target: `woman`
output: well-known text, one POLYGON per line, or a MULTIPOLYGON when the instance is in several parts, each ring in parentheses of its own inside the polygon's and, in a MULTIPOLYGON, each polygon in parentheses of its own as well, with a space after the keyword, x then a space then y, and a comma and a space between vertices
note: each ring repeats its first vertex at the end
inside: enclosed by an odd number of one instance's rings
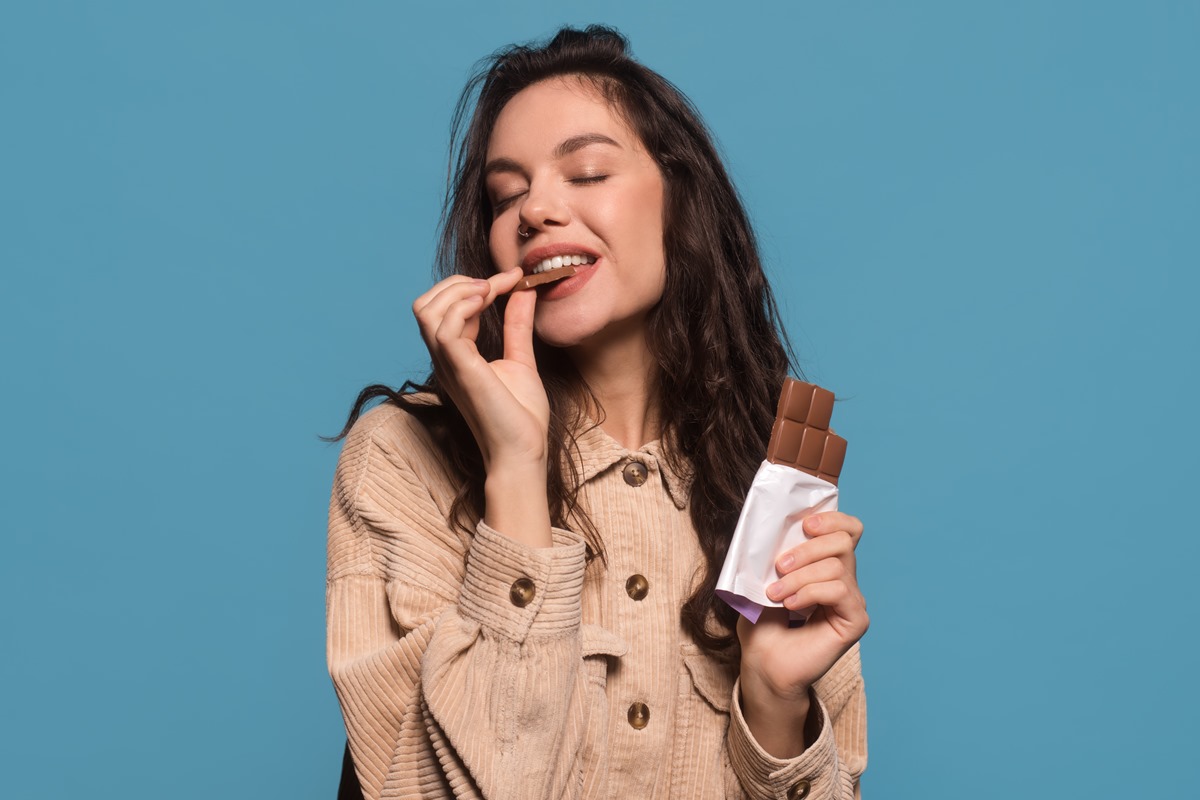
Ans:
POLYGON ((783 608, 750 625, 717 600, 713 590, 744 496, 763 455, 788 359, 747 218, 699 117, 674 86, 630 58, 625 40, 613 30, 563 30, 544 47, 513 47, 496 55, 465 91, 455 121, 456 138, 478 92, 458 149, 439 255, 444 278, 412 304, 434 368, 415 394, 372 385, 361 394, 348 422, 331 501, 328 578, 328 656, 358 774, 366 797, 854 797, 865 761, 865 713, 857 645, 869 622, 855 578, 854 549, 863 526, 840 512, 814 516, 806 524, 812 539, 780 557, 773 597, 792 609, 816 607, 808 625, 789 629, 783 608), (564 263, 575 265, 576 275, 535 289, 514 289, 526 274, 564 263), (389 401, 359 417, 365 401, 383 394, 389 401))

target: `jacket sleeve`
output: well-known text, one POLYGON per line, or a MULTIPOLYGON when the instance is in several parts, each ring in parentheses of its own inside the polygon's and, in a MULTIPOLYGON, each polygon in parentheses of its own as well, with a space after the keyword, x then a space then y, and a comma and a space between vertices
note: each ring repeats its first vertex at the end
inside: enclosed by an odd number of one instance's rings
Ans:
POLYGON ((480 523, 473 537, 457 533, 447 523, 447 480, 422 429, 403 411, 382 407, 364 416, 347 437, 335 474, 329 521, 327 589, 327 658, 365 798, 397 797, 516 798, 577 796, 580 784, 581 755, 587 747, 590 682, 586 679, 585 656, 615 654, 619 644, 592 635, 593 646, 584 647, 580 604, 585 547, 577 535, 555 528, 552 548, 529 548, 480 523))
POLYGON ((861 797, 860 778, 865 768, 867 755, 865 694, 861 670, 860 647, 857 642, 814 686, 815 707, 820 715, 820 735, 801 755, 791 759, 778 759, 769 754, 754 740, 741 711, 739 698, 740 682, 734 685, 728 739, 730 765, 748 798, 804 798, 808 800, 857 800, 861 797))

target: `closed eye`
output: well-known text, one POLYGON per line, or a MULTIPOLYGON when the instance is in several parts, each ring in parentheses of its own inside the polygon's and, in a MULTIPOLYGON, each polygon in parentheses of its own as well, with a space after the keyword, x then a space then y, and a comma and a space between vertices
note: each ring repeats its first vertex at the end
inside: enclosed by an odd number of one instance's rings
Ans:
POLYGON ((492 206, 493 214, 499 214, 524 194, 524 191, 499 199, 493 202, 492 206))
MULTIPOLYGON (((525 194, 525 190, 506 197, 498 199, 492 203, 492 210, 494 215, 500 214, 509 206, 525 194)), ((574 185, 593 185, 601 183, 608 179, 609 175, 604 174, 584 176, 570 179, 568 182, 574 185)))

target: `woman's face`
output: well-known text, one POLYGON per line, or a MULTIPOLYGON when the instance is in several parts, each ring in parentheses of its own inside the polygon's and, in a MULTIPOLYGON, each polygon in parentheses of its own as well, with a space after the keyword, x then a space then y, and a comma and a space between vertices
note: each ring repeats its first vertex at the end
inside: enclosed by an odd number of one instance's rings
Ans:
POLYGON ((659 169, 629 126, 593 86, 571 77, 537 83, 516 94, 501 111, 491 135, 487 152, 486 185, 494 215, 489 238, 491 255, 498 271, 520 265, 529 273, 546 258, 578 255, 595 262, 578 266, 576 276, 539 288, 534 328, 543 341, 558 347, 603 343, 617 336, 642 335, 646 314, 661 298, 665 282, 663 239, 664 183, 659 169), (520 225, 531 233, 527 239, 518 235, 520 225))

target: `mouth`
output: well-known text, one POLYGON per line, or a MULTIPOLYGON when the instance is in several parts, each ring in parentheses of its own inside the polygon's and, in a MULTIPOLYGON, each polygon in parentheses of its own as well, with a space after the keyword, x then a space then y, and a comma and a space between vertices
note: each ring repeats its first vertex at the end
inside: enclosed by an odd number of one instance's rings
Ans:
POLYGON ((564 241, 544 244, 527 251, 521 259, 520 266, 526 275, 538 274, 567 266, 581 267, 594 263, 601 255, 590 247, 577 243, 564 241))
POLYGON ((529 251, 520 264, 524 274, 512 291, 516 291, 541 286, 574 276, 578 272, 586 269, 597 262, 599 255, 578 244, 563 242, 541 246, 529 251))
POLYGON ((528 265, 523 267, 526 275, 539 275, 568 267, 574 267, 583 266, 595 263, 597 257, 590 254, 580 253, 570 253, 545 258, 533 264, 531 269, 528 265))

